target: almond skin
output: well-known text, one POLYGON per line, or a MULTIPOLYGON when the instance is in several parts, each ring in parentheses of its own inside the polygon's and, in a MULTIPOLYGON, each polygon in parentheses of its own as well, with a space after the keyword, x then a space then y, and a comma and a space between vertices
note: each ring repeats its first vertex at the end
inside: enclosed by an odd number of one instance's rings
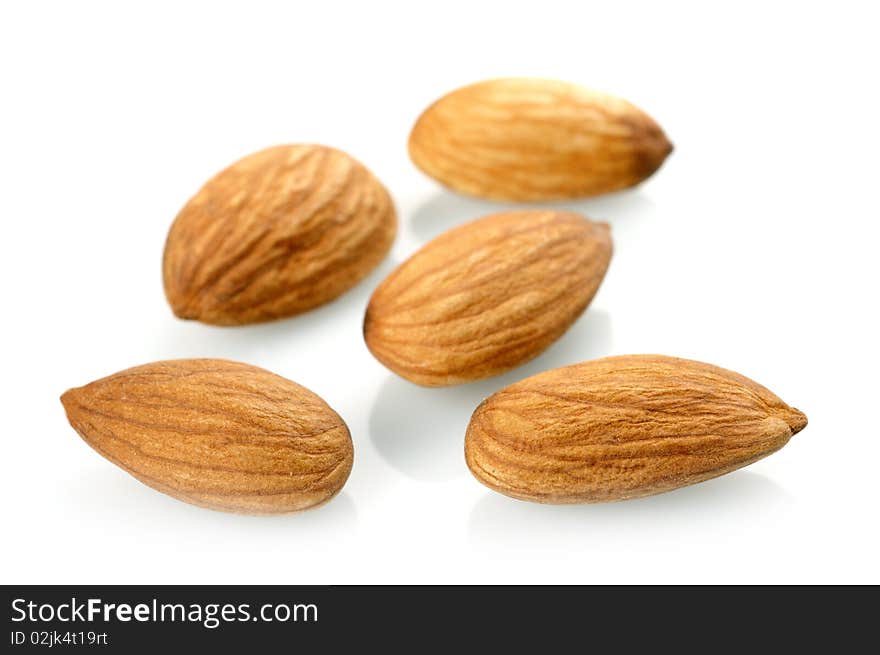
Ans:
POLYGON ((176 316, 218 325, 241 325, 293 316, 333 300, 367 275, 387 254, 395 237, 397 220, 393 203, 386 189, 368 169, 344 152, 320 145, 287 145, 270 148, 247 156, 216 175, 181 209, 168 234, 163 261, 163 277, 166 296, 176 316))
POLYGON ((496 200, 519 201, 539 201, 592 196, 634 186, 654 173, 672 150, 672 145, 656 122, 639 108, 622 99, 561 81, 525 78, 511 78, 485 81, 455 90, 434 103, 418 119, 409 137, 409 155, 418 168, 444 185, 463 194, 496 200))
POLYGON ((496 375, 534 358, 561 336, 589 305, 604 276, 613 250, 608 224, 594 223, 576 213, 547 210, 505 212, 488 216, 450 230, 427 244, 383 281, 370 299, 364 322, 365 341, 372 354, 388 368, 408 380, 424 386, 454 385, 496 375))
POLYGON ((353 448, 347 425, 322 399, 304 387, 262 369, 245 364, 215 359, 193 359, 158 362, 132 368, 66 392, 61 399, 71 425, 94 450, 150 487, 188 503, 222 511, 252 514, 275 514, 303 510, 326 502, 342 488, 353 466, 353 448))
POLYGON ((781 448, 808 423, 805 415, 747 377, 709 364, 657 355, 607 357, 545 372, 506 387, 483 402, 474 413, 466 433, 465 454, 468 467, 479 481, 495 491, 520 499, 544 503, 591 503, 622 500, 660 493, 713 478, 755 462, 781 448))

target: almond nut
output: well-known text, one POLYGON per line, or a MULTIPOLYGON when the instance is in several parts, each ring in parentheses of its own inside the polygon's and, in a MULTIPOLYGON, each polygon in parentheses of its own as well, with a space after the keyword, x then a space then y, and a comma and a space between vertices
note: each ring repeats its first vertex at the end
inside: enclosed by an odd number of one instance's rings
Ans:
POLYGON ((165 247, 163 274, 166 296, 176 316, 219 325, 235 325, 266 321, 296 315, 332 300, 356 284, 387 255, 396 234, 396 212, 387 190, 364 166, 342 151, 319 145, 287 145, 270 148, 245 157, 211 179, 181 210, 170 230, 165 247))
POLYGON ((345 484, 353 464, 353 448, 347 425, 322 399, 304 387, 262 369, 240 363, 213 359, 195 359, 158 362, 132 368, 66 392, 61 399, 71 425, 93 449, 150 487, 189 503, 223 511, 256 514, 284 513, 307 509, 331 499, 345 484))
POLYGON ((364 324, 365 341, 376 358, 394 372, 411 381, 426 386, 452 385, 497 375, 535 357, 561 336, 587 307, 599 287, 613 252, 608 224, 594 223, 575 213, 547 210, 496 213, 450 230, 427 244, 385 279, 375 291, 368 306, 364 324))
POLYGON ((497 200, 532 201, 586 197, 634 186, 653 174, 672 150, 672 146, 661 129, 651 117, 625 100, 564 82, 544 79, 512 78, 485 81, 455 90, 434 103, 418 119, 408 140, 411 160, 425 173, 451 189, 465 194, 497 200))
POLYGON ((656 355, 608 357, 548 371, 506 387, 485 400, 474 412, 465 436, 465 459, 474 476, 489 488, 515 498, 545 503, 591 503, 637 498, 704 481, 743 467, 780 449, 808 423, 804 414, 786 404, 765 388, 739 374, 704 363, 656 355))

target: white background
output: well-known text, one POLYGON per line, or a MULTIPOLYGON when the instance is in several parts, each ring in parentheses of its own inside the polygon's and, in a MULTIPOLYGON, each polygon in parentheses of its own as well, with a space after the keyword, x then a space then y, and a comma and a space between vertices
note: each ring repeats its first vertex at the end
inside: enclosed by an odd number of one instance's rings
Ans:
POLYGON ((322 2, 177 3, 5 2, 0 10, 0 216, 3 222, 2 519, 0 571, 4 583, 134 583, 878 582, 878 393, 877 248, 880 156, 876 18, 869 3, 719 3, 533 2, 322 2), (507 74, 563 78, 623 95, 646 109, 663 125, 677 149, 654 178, 633 191, 565 205, 612 224, 616 252, 603 287, 582 319, 541 358, 501 378, 456 388, 422 390, 394 376, 373 359, 361 341, 361 320, 371 290, 388 271, 428 239, 451 226, 504 206, 455 197, 418 172, 405 154, 407 133, 420 111, 437 96, 468 82, 507 74), (492 493, 472 479, 463 462, 463 431, 477 401, 508 383, 547 368, 599 356, 643 352, 687 356, 731 368, 756 379, 807 414, 811 424, 780 452, 738 473, 677 492, 622 504, 556 507, 522 503, 492 493), (339 498, 306 514, 259 518, 222 514, 186 505, 147 488, 91 451, 68 425, 57 397, 66 389, 145 361, 194 356, 232 358, 267 368, 317 391, 348 421, 355 444, 355 469, 339 498), (159 270, 165 234, 177 211, 210 175, 251 151, 284 142, 319 142, 343 148, 367 164, 391 190, 400 213, 400 235, 383 267, 340 300, 307 315, 269 325, 225 330, 175 319, 165 303, 159 270))

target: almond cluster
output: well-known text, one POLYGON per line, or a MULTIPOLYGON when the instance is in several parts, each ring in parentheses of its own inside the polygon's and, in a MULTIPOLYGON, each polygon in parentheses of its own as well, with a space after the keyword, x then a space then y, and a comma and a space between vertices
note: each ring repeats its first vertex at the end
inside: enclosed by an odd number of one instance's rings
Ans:
MULTIPOLYGON (((536 203, 555 200, 552 209, 538 205, 474 218, 428 242, 381 282, 371 296, 362 325, 366 347, 387 369, 416 384, 431 387, 461 384, 499 375, 533 359, 563 335, 590 305, 610 264, 613 250, 610 226, 560 207, 558 203, 636 186, 657 171, 674 148, 651 116, 623 99, 561 81, 517 78, 485 81, 455 90, 425 109, 411 131, 408 148, 414 165, 452 191, 492 200, 536 203)), ((499 390, 476 407, 465 435, 465 462, 475 477, 490 489, 520 499, 544 503, 586 503, 623 500, 667 491, 725 474, 775 452, 807 424, 805 415, 747 377, 708 364, 658 355, 630 355, 583 362, 538 374, 499 390)), ((314 392, 258 367, 219 359, 192 359, 149 363, 67 391, 61 398, 70 424, 93 449, 150 487, 184 501, 217 510, 255 514, 287 513, 322 505, 342 489, 354 464, 352 439, 345 421, 314 392)), ((165 294, 175 316, 214 325, 235 326, 289 318, 332 301, 362 281, 388 254, 397 233, 397 214, 389 191, 366 166, 341 150, 317 144, 278 145, 246 156, 215 175, 181 208, 168 233, 162 267, 165 294)))

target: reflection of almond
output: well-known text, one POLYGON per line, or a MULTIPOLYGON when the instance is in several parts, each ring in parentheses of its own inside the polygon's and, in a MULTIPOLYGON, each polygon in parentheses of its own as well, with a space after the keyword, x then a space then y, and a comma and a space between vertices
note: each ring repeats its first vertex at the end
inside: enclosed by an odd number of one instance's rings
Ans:
POLYGON ((499 200, 534 201, 591 196, 636 185, 655 172, 673 148, 664 133, 651 117, 625 100, 560 81, 522 78, 485 81, 453 91, 430 106, 418 119, 409 137, 409 152, 414 163, 426 173, 451 189, 471 195, 499 200))
POLYGON ((512 497, 546 503, 584 503, 620 500, 658 493, 713 478, 750 464, 780 449, 808 423, 804 414, 789 406, 765 388, 737 373, 699 362, 654 355, 610 357, 544 372, 506 387, 483 402, 474 413, 466 434, 465 454, 469 468, 484 485, 512 497))
POLYGON ((370 299, 364 323, 365 340, 372 353, 392 371, 425 387, 456 384, 496 375, 538 355, 565 332, 590 303, 603 278, 612 253, 610 231, 606 223, 593 223, 576 213, 546 210, 498 213, 455 228, 430 242, 384 280, 370 299))
POLYGON ((292 512, 315 506, 334 496, 343 486, 352 468, 353 452, 349 431, 342 419, 318 396, 297 384, 256 367, 223 360, 199 359, 158 362, 132 368, 65 393, 61 399, 71 424, 90 447, 149 486, 186 502, 224 511, 259 514, 292 512))
POLYGON ((299 314, 334 299, 358 282, 386 256, 396 233, 396 215, 389 193, 363 165, 341 151, 319 145, 291 145, 270 148, 248 156, 216 175, 182 208, 167 237, 163 267, 166 296, 177 316, 219 325, 233 325, 265 321, 299 314))

